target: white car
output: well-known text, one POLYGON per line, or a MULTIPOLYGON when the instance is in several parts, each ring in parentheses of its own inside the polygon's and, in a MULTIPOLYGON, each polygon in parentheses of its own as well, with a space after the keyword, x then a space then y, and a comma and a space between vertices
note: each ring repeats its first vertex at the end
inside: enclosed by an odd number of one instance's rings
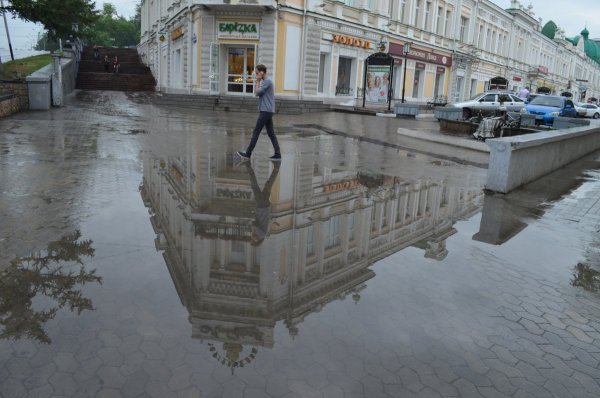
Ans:
POLYGON ((576 105, 576 108, 579 116, 590 117, 596 119, 600 118, 600 107, 597 105, 589 103, 580 103, 576 105))
POLYGON ((479 114, 480 113, 485 116, 491 114, 500 110, 500 97, 503 96, 504 101, 504 105, 508 111, 519 112, 525 107, 525 102, 512 93, 500 91, 489 91, 476 95, 469 100, 453 104, 449 104, 449 106, 461 108, 463 109, 463 117, 466 119, 479 114))

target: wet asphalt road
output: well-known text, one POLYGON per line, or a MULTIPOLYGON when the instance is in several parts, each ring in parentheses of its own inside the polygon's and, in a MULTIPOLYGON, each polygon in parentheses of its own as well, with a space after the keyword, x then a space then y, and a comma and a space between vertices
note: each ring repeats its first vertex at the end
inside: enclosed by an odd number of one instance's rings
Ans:
POLYGON ((153 105, 147 96, 108 92, 74 92, 65 107, 47 112, 25 112, 0 120, 0 389, 1 397, 179 397, 598 397, 600 382, 600 153, 594 154, 507 196, 483 194, 485 155, 397 136, 397 127, 436 131, 434 121, 406 121, 335 113, 275 118, 284 157, 279 168, 267 160, 272 153, 268 139, 262 136, 250 164, 241 164, 233 154, 246 145, 254 121, 251 115, 220 114, 153 105), (265 221, 265 197, 270 200, 265 221))

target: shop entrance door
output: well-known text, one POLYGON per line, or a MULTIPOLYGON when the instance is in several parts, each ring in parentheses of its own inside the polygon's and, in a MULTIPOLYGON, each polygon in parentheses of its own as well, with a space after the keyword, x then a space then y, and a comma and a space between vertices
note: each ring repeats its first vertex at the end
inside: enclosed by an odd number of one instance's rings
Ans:
POLYGON ((241 94, 250 94, 254 92, 254 79, 255 57, 255 49, 252 47, 228 47, 228 62, 227 89, 228 93, 241 94))

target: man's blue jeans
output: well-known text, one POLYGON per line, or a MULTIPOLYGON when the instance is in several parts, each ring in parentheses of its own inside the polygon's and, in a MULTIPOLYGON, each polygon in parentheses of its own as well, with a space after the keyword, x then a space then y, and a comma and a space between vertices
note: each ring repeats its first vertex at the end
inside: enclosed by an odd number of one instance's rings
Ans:
POLYGON ((249 156, 250 156, 257 143, 260 133, 266 125, 267 132, 272 144, 276 156, 281 154, 279 145, 274 130, 272 118, 274 114, 270 112, 261 111, 257 120, 255 128, 252 134, 252 137, 249 145, 245 152, 249 156))

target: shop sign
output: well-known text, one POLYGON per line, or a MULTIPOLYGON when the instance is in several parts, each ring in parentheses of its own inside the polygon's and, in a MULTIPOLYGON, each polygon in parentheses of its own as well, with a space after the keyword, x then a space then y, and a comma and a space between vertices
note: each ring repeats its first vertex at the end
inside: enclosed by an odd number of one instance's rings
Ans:
POLYGON ((438 66, 437 68, 436 66, 436 72, 439 74, 445 73, 446 68, 438 66))
POLYGON ((548 74, 548 68, 544 66, 539 66, 538 68, 538 72, 542 74, 548 74))
POLYGON ((158 39, 160 42, 164 42, 166 40, 168 33, 168 32, 159 31, 157 35, 158 39))
POLYGON ((371 49, 372 47, 371 42, 368 40, 360 39, 349 36, 342 35, 336 34, 324 34, 323 37, 324 40, 332 41, 333 43, 351 46, 360 48, 371 49))
MULTIPOLYGON (((408 58, 429 63, 447 66, 452 66, 452 57, 434 53, 416 48, 412 46, 408 54, 408 58)), ((394 56, 404 58, 403 48, 403 44, 393 43, 389 43, 389 53, 394 56)))
POLYGON ((217 21, 217 39, 232 39, 255 40, 259 40, 260 22, 249 22, 227 21, 219 20, 221 21, 217 21))
POLYGON ((523 79, 519 76, 515 75, 513 77, 513 81, 521 82, 522 80, 523 79))
POLYGON ((416 62, 416 69, 424 69, 426 68, 426 64, 421 62, 416 62))
POLYGON ((183 27, 178 27, 178 28, 172 31, 171 34, 171 40, 175 41, 176 40, 180 38, 184 35, 183 27))
POLYGON ((359 187, 360 185, 359 181, 357 179, 353 180, 345 181, 329 184, 324 186, 324 192, 327 193, 339 191, 343 190, 347 190, 359 187))

